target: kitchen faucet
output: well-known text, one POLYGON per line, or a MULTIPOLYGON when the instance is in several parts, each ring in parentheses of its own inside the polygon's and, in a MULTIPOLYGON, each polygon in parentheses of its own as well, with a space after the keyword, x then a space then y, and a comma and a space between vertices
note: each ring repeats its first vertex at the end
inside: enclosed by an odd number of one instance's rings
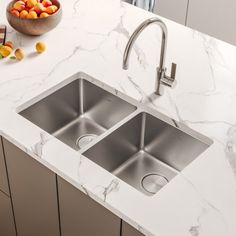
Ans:
POLYGON ((167 28, 164 22, 161 20, 157 18, 151 18, 144 21, 144 22, 140 24, 131 36, 126 46, 123 57, 123 69, 127 71, 129 64, 129 59, 131 51, 132 48, 134 43, 143 30, 150 25, 155 23, 159 25, 161 29, 162 33, 161 49, 159 66, 157 68, 157 76, 155 94, 159 95, 163 95, 163 90, 162 85, 164 85, 170 87, 174 87, 176 83, 175 77, 177 64, 173 63, 172 64, 171 71, 171 75, 169 76, 166 75, 165 58, 167 42, 167 28))

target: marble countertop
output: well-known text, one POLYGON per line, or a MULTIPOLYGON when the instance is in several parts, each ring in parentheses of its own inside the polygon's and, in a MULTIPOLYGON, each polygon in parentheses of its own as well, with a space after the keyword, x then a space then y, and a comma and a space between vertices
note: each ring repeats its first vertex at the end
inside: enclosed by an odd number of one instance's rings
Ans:
MULTIPOLYGON (((173 89, 165 88, 165 96, 159 97, 154 95, 155 73, 159 58, 160 42, 160 32, 157 26, 149 26, 138 40, 131 56, 130 69, 124 72, 121 67, 124 48, 130 35, 140 22, 155 15, 116 0, 61 0, 64 14, 62 22, 54 31, 39 37, 24 36, 8 27, 7 39, 15 42, 16 47, 24 48, 26 55, 25 61, 17 62, 8 59, 0 60, 0 125, 1 135, 15 144, 34 158, 58 174, 146 235, 169 236, 236 236, 236 136, 236 47, 230 45, 165 19, 169 34, 166 62, 169 71, 172 62, 177 63, 177 87, 173 89), (59 141, 17 114, 18 107, 80 71, 84 72, 123 93, 183 123, 193 129, 211 138, 215 143, 203 153, 157 194, 151 197, 146 196, 59 141), (41 40, 47 44, 47 51, 41 55, 34 54, 34 43, 41 40)), ((8 1, 2 0, 0 4, 0 19, 7 24, 4 10, 8 1)))

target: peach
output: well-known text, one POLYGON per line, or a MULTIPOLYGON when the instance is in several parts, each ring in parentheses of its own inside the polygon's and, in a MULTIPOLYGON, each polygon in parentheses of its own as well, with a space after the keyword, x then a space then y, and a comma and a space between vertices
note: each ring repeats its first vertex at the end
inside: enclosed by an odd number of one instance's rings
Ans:
POLYGON ((45 7, 47 7, 52 6, 52 2, 49 0, 43 0, 42 3, 44 6, 45 7))
POLYGON ((28 13, 29 14, 27 10, 24 10, 20 12, 20 18, 27 18, 28 13))
POLYGON ((4 46, 6 45, 0 47, 0 53, 2 57, 6 57, 10 55, 12 51, 12 48, 8 46, 4 46))
POLYGON ((21 11, 25 9, 25 3, 22 1, 16 1, 13 6, 13 8, 19 11, 21 11))
POLYGON ((24 51, 22 49, 18 48, 19 49, 16 49, 14 54, 15 54, 16 59, 20 61, 24 59, 24 51))
POLYGON ((17 17, 19 17, 20 14, 18 10, 14 9, 11 9, 10 12, 11 14, 17 17))
POLYGON ((10 41, 6 41, 8 42, 5 42, 4 46, 7 46, 11 48, 12 50, 14 47, 14 46, 12 42, 10 41))
POLYGON ((26 5, 27 5, 28 8, 32 8, 33 7, 38 3, 37 0, 28 0, 26 5))
POLYGON ((46 10, 46 8, 44 7, 42 3, 37 3, 34 7, 35 12, 37 12, 37 14, 40 14, 46 10))
POLYGON ((55 13, 58 9, 58 7, 54 5, 47 7, 45 12, 49 14, 51 14, 55 13))
POLYGON ((27 19, 34 19, 38 18, 37 13, 34 11, 30 11, 28 15, 27 14, 27 19))
POLYGON ((49 16, 49 14, 45 12, 43 12, 40 14, 40 18, 45 18, 49 16))
POLYGON ((42 42, 38 42, 35 46, 37 52, 39 53, 43 53, 46 49, 46 45, 42 42))

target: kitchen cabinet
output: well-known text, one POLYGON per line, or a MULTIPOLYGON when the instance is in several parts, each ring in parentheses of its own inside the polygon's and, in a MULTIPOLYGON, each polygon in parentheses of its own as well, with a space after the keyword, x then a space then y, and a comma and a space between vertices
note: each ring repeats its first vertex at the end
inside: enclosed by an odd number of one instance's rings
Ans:
POLYGON ((170 0, 156 0, 155 2, 154 13, 169 19, 185 25, 186 18, 188 5, 188 0, 174 0, 176 1, 170 0))
POLYGON ((11 201, 9 197, 4 193, 0 191, 0 236, 15 236, 16 234, 14 221, 12 209, 11 201))
MULTIPOLYGON (((177 22, 185 25, 187 12, 188 4, 188 0, 175 0, 177 1, 169 0, 155 0, 154 9, 154 13, 159 15, 177 22)), ((137 1, 129 0, 123 0, 126 2, 131 3, 131 4, 136 2, 137 1)))
POLYGON ((10 195, 9 192, 9 188, 8 184, 7 173, 6 168, 4 155, 3 150, 2 142, 2 138, 0 136, 0 190, 7 194, 8 196, 10 195))
POLYGON ((125 236, 144 236, 144 235, 134 228, 125 222, 123 220, 122 225, 122 234, 120 235, 125 236))
POLYGON ((60 208, 61 230, 61 236, 78 236, 76 235, 89 236, 99 235, 104 236, 120 236, 120 232, 121 220, 116 216, 108 210, 99 204, 63 179, 58 176, 58 184, 59 204, 60 208))
POLYGON ((195 29, 212 36, 228 42, 232 44, 236 45, 236 36, 234 28, 235 28, 236 16, 235 12, 236 6, 236 1, 234 0, 190 0, 187 21, 187 26, 195 29))
POLYGON ((60 236, 59 229, 58 204, 57 198, 56 175, 24 152, 3 138, 3 144, 8 172, 9 182, 10 187, 17 232, 19 236, 60 236))

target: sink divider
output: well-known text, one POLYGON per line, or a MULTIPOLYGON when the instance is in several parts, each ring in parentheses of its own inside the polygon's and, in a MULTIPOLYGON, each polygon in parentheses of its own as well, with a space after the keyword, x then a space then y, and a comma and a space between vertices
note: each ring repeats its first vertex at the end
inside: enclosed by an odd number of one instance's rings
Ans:
POLYGON ((137 109, 126 117, 110 128, 105 131, 105 132, 99 135, 99 136, 84 147, 79 150, 80 153, 82 154, 92 147, 105 138, 111 134, 118 129, 127 122, 139 114, 143 112, 143 110, 138 108, 137 109))

